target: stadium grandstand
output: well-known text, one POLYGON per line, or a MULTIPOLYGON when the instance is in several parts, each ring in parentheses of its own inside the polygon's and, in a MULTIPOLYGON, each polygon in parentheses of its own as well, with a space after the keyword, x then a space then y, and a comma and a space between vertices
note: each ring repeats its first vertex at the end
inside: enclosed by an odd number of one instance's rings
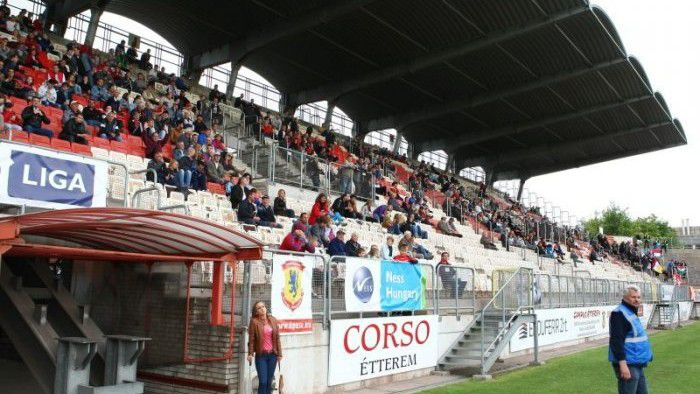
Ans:
POLYGON ((648 327, 673 327, 698 315, 686 264, 668 257, 664 240, 646 242, 585 232, 573 215, 524 190, 526 181, 535 176, 687 144, 686 135, 659 92, 654 91, 639 61, 628 54, 606 12, 584 0, 430 1, 362 0, 304 1, 276 0, 214 1, 46 0, 4 2, 0 10, 0 104, 3 110, 0 153, 0 378, 13 393, 248 393, 258 388, 258 369, 245 360, 255 342, 251 313, 261 300, 277 319, 284 356, 274 386, 292 394, 346 391, 425 376, 436 370, 487 376, 496 360, 526 355, 606 337, 606 318, 628 284, 642 288, 648 327), (108 12, 139 22, 169 41, 164 44, 100 20, 108 12))

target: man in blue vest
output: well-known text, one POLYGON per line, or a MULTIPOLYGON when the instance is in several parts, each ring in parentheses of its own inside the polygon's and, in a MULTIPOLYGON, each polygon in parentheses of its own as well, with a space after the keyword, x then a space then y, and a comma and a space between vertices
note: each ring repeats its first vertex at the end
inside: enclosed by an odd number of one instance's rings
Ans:
POLYGON ((653 358, 650 344, 645 330, 638 316, 638 310, 641 306, 641 292, 637 286, 630 285, 625 288, 622 303, 611 312, 609 328, 610 333, 609 348, 609 358, 618 380, 618 393, 623 394, 648 394, 644 369, 653 358))

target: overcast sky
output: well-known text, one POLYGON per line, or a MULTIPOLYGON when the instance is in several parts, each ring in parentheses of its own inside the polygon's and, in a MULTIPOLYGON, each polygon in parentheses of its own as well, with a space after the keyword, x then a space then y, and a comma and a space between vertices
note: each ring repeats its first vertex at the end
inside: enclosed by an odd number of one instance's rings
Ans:
POLYGON ((635 216, 645 216, 653 213, 669 221, 672 226, 680 226, 681 219, 689 217, 691 225, 700 225, 700 208, 696 205, 700 188, 698 172, 700 160, 700 109, 698 105, 700 58, 698 43, 700 36, 700 0, 598 0, 593 3, 599 5, 611 18, 629 54, 639 58, 654 89, 662 93, 673 116, 681 120, 689 145, 537 177, 528 181, 525 187, 580 217, 588 216, 605 207, 612 201, 626 208, 635 216))
MULTIPOLYGON (((698 44, 700 40, 700 0, 598 0, 593 2, 601 7, 613 21, 628 53, 639 59, 654 89, 662 93, 673 115, 681 121, 688 139, 688 145, 680 147, 537 177, 527 181, 526 188, 579 218, 590 216, 606 207, 612 201, 625 208, 634 216, 645 216, 653 213, 668 221, 674 226, 680 226, 681 219, 689 218, 692 225, 700 225, 700 209, 695 204, 699 196, 700 135, 697 131, 700 124, 700 110, 697 97, 700 90, 700 52, 698 44)), ((111 14, 105 14, 102 20, 154 40, 164 41, 157 34, 130 20, 111 14)))

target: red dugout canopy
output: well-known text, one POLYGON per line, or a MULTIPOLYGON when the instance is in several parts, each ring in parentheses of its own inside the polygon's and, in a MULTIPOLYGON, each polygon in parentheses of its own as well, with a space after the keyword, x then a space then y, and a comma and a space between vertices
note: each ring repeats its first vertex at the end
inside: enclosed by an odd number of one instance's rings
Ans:
POLYGON ((238 260, 253 260, 261 258, 263 244, 253 238, 232 229, 199 218, 160 211, 122 208, 85 208, 39 212, 0 219, 0 254, 15 256, 41 256, 97 260, 143 262, 230 261, 238 260))

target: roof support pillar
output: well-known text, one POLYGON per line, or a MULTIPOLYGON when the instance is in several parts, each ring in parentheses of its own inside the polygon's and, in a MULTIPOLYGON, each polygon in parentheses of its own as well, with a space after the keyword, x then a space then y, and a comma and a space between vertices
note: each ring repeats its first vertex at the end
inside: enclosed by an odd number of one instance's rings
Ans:
MULTIPOLYGON (((210 325, 213 326, 220 326, 225 324, 225 323, 222 311, 224 287, 224 274, 225 270, 224 265, 225 263, 221 261, 216 261, 213 263, 212 290, 211 296, 210 325)), ((233 318, 233 314, 231 314, 231 318, 233 318)))
POLYGON ((288 92, 280 92, 279 112, 285 115, 293 116, 299 106, 299 104, 291 101, 290 96, 288 92))
POLYGON ((519 180, 519 185, 517 195, 517 202, 521 202, 521 200, 525 184, 528 179, 526 176, 521 176, 519 180))
POLYGON ((100 19, 105 9, 98 7, 90 7, 90 18, 85 37, 84 44, 90 47, 93 46, 99 24, 100 19))
POLYGON ((486 186, 490 188, 493 187, 494 184, 496 180, 496 173, 495 169, 491 168, 487 169, 486 168, 486 173, 485 182, 486 186))
POLYGON ((231 69, 225 94, 227 98, 229 98, 232 103, 233 97, 238 74, 242 65, 240 62, 233 61, 230 63, 231 69))
POLYGON ((397 130, 394 142, 394 145, 392 149, 393 153, 397 155, 399 154, 400 147, 401 145, 401 141, 403 137, 403 133, 401 131, 397 130))
POLYGON ((322 129, 329 129, 331 128, 333 112, 336 106, 336 100, 328 100, 328 103, 326 112, 324 120, 322 124, 322 129))

